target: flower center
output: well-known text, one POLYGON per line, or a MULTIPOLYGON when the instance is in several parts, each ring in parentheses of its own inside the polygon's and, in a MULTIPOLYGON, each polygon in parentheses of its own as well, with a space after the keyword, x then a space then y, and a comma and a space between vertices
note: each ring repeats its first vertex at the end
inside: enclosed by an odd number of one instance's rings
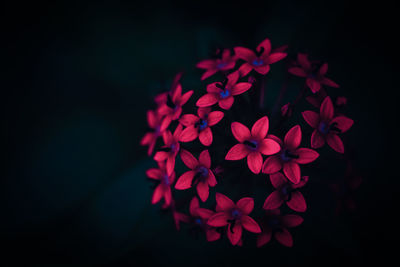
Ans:
POLYGON ((252 65, 257 66, 259 66, 264 65, 264 61, 260 59, 255 59, 252 61, 252 65))
POLYGON ((162 177, 162 180, 165 185, 169 186, 170 185, 169 176, 166 174, 165 173, 162 177))
POLYGON ((208 125, 208 123, 206 119, 200 119, 195 125, 195 127, 199 127, 197 128, 201 131, 205 129, 208 125))
POLYGON ((318 125, 318 129, 321 133, 326 134, 329 132, 329 127, 328 123, 324 122, 320 122, 319 127, 318 125))
POLYGON ((275 229, 279 227, 280 222, 278 218, 270 218, 268 221, 268 226, 273 229, 275 229))
POLYGON ((197 172, 198 176, 204 178, 208 176, 208 168, 204 167, 205 166, 201 166, 197 168, 197 172))
POLYGON ((287 162, 293 159, 295 159, 299 158, 299 156, 294 154, 290 151, 287 149, 285 149, 281 154, 281 159, 285 162, 287 162))
POLYGON ((229 90, 225 89, 224 91, 220 92, 221 99, 222 97, 223 99, 228 97, 230 94, 229 90))
POLYGON ((258 145, 259 145, 257 141, 253 140, 247 140, 249 141, 244 141, 243 144, 245 144, 248 148, 252 150, 256 150, 258 149, 258 145))
POLYGON ((242 215, 241 211, 240 211, 237 209, 233 209, 231 212, 231 214, 233 218, 233 220, 235 220, 240 219, 240 218, 242 215))
POLYGON ((195 224, 200 225, 204 224, 202 223, 202 219, 201 218, 197 218, 194 220, 195 224))
POLYGON ((227 66, 227 63, 226 62, 222 62, 218 64, 217 67, 219 69, 221 69, 227 66))

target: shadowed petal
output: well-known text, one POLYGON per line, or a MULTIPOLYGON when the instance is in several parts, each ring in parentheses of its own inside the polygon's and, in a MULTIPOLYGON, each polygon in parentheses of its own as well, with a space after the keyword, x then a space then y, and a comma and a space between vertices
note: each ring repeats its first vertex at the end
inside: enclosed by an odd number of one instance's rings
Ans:
POLYGON ((287 148, 293 150, 291 149, 296 149, 300 144, 302 138, 301 129, 299 125, 297 125, 293 127, 286 133, 284 140, 284 143, 287 148))
POLYGON ((206 71, 206 73, 205 71, 201 77, 201 79, 202 81, 215 74, 218 70, 216 69, 210 69, 206 71))
POLYGON ((264 173, 268 174, 272 174, 277 172, 282 169, 282 164, 279 156, 269 156, 265 161, 262 168, 263 172, 264 173))
POLYGON ((232 245, 236 245, 240 241, 242 234, 242 228, 241 224, 236 222, 232 228, 232 224, 229 224, 229 226, 227 232, 228 239, 229 239, 232 245))
POLYGON ((271 155, 275 154, 279 152, 281 148, 279 144, 275 141, 272 139, 266 138, 261 141, 259 150, 262 154, 267 155, 271 155))
POLYGON ((283 165, 283 169, 284 173, 286 176, 291 182, 295 184, 299 183, 301 177, 300 174, 300 168, 298 164, 294 162, 288 162, 284 164, 283 165))
POLYGON ((238 122, 233 122, 231 125, 231 129, 234 136, 239 142, 243 142, 251 138, 251 135, 249 129, 244 125, 238 122))
POLYGON ((236 205, 243 213, 247 215, 248 214, 253 210, 254 206, 254 202, 253 198, 247 197, 240 199, 236 204, 236 205))
POLYGON ((199 98, 196 104, 199 107, 204 107, 211 106, 218 102, 218 98, 219 99, 216 94, 212 93, 208 93, 199 98))
POLYGON ((206 232, 206 238, 208 242, 212 242, 218 240, 220 238, 221 234, 214 229, 208 229, 206 232))
POLYGON ((287 227, 294 227, 298 226, 304 221, 302 217, 298 215, 290 214, 286 215, 283 215, 281 219, 283 224, 287 227))
POLYGON ((250 217, 246 215, 241 218, 241 223, 244 228, 248 231, 254 233, 261 233, 261 229, 256 221, 250 217))
POLYGON ((214 216, 214 212, 210 210, 202 208, 198 208, 197 211, 198 216, 202 218, 203 219, 209 219, 213 214, 214 216))
POLYGON ((180 155, 181 159, 186 166, 191 169, 195 169, 199 164, 198 160, 188 151, 183 149, 182 150, 180 153, 180 155))
POLYGON ((337 88, 341 87, 336 83, 328 78, 324 77, 321 82, 325 85, 336 88, 337 88))
POLYGON ((272 232, 270 231, 263 231, 259 236, 258 234, 257 243, 257 247, 260 247, 266 244, 271 240, 272 232))
POLYGON ((278 188, 287 182, 287 180, 285 176, 280 172, 276 172, 278 173, 270 174, 270 178, 271 184, 275 187, 273 188, 278 188))
POLYGON ((334 114, 334 109, 333 104, 330 97, 328 96, 327 96, 322 103, 320 109, 320 115, 323 120, 327 120, 328 121, 332 119, 334 114))
POLYGON ((292 67, 288 69, 288 72, 296 76, 302 77, 306 77, 307 75, 308 74, 304 71, 305 70, 299 67, 292 67))
POLYGON ((247 156, 249 152, 247 148, 244 144, 237 144, 230 149, 225 157, 225 160, 240 160, 247 156))
POLYGON ((228 224, 229 216, 224 212, 220 212, 215 214, 208 219, 207 224, 213 227, 220 227, 224 226, 228 224))
POLYGON ((196 171, 192 171, 194 170, 186 172, 184 174, 179 177, 177 183, 175 184, 175 188, 179 190, 183 190, 187 189, 191 187, 192 181, 196 173, 196 171))
POLYGON ((323 76, 327 73, 328 69, 328 64, 326 63, 324 63, 320 68, 318 72, 319 74, 323 76))
POLYGON ((305 212, 307 208, 305 199, 304 198, 304 197, 300 191, 296 191, 291 194, 291 199, 288 201, 287 202, 288 207, 295 211, 300 212, 305 212))
POLYGON ((235 205, 233 201, 226 196, 220 193, 216 193, 216 201, 217 205, 216 210, 219 211, 225 210, 229 210, 235 207, 235 205))
POLYGON ((267 74, 270 70, 270 66, 268 65, 264 65, 262 66, 253 66, 253 69, 257 72, 263 75, 267 74))
POLYGON ((282 231, 279 231, 274 234, 276 240, 283 245, 288 247, 292 247, 293 245, 293 241, 292 237, 290 233, 287 229, 283 228, 282 231))
POLYGON ((320 120, 320 118, 319 114, 313 111, 305 111, 301 113, 303 114, 302 115, 305 120, 311 127, 316 128, 317 128, 320 120))
POLYGON ((322 147, 325 143, 325 139, 323 135, 316 129, 315 129, 312 134, 311 139, 311 147, 315 149, 322 147))
POLYGON ((298 63, 306 70, 310 69, 311 67, 311 63, 309 62, 307 54, 299 53, 298 52, 297 59, 298 63))
POLYGON ((263 209, 270 210, 276 209, 280 207, 283 204, 284 200, 282 197, 281 193, 279 191, 275 190, 267 197, 263 205, 263 209))
POLYGON ((168 206, 170 205, 172 201, 172 197, 171 188, 169 187, 164 187, 164 195, 165 205, 168 206))
POLYGON ((210 128, 208 127, 202 131, 200 132, 199 137, 200 142, 205 146, 210 146, 212 144, 213 138, 212 132, 210 128))
POLYGON ((224 113, 220 111, 212 111, 214 112, 210 112, 207 118, 208 124, 210 126, 212 126, 216 124, 224 117, 224 113))
POLYGON ((333 118, 330 124, 336 123, 338 128, 340 129, 342 133, 348 131, 350 129, 354 122, 353 120, 344 116, 340 116, 333 118))
POLYGON ((250 152, 247 157, 247 161, 249 169, 254 173, 256 174, 260 173, 262 167, 263 161, 262 156, 260 152, 250 152))
POLYGON ((298 148, 295 153, 300 157, 296 159, 292 159, 296 162, 300 164, 306 164, 312 162, 318 158, 319 157, 319 153, 318 153, 314 150, 307 148, 298 148))
POLYGON ((306 81, 307 86, 310 88, 313 93, 317 93, 321 88, 321 86, 320 82, 315 80, 311 78, 307 78, 306 81))
POLYGON ((203 165, 204 166, 209 169, 211 165, 211 160, 210 155, 208 150, 204 150, 200 153, 199 158, 199 164, 203 165))
POLYGON ((195 197, 197 196, 193 197, 190 203, 189 210, 191 215, 194 216, 198 216, 197 210, 199 207, 199 201, 197 197, 195 197))
POLYGON ((269 121, 267 116, 265 116, 256 121, 252 127, 251 132, 252 137, 257 139, 260 140, 265 138, 268 132, 269 128, 269 121))
POLYGON ((344 146, 342 141, 339 136, 338 136, 335 134, 328 134, 326 137, 326 141, 330 147, 336 151, 336 152, 340 153, 344 153, 344 146))

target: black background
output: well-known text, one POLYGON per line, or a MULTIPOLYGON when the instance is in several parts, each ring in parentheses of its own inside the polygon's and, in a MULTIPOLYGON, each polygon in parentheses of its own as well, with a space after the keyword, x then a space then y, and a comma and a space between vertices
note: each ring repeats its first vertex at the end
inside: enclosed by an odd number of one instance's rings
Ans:
POLYGON ((2 90, 4 163, 1 193, 1 259, 8 264, 26 263, 100 263, 114 265, 129 264, 139 266, 168 265, 189 266, 206 265, 227 266, 247 264, 251 266, 328 264, 342 265, 381 264, 395 257, 398 227, 396 197, 398 192, 397 157, 397 76, 395 54, 398 50, 393 38, 397 33, 395 8, 385 2, 361 3, 346 1, 279 1, 214 3, 210 1, 187 2, 122 1, 31 3, 15 1, 2 7, 2 90), (217 46, 231 47, 238 45, 253 47, 268 36, 275 46, 288 44, 293 52, 306 52, 330 63, 329 75, 342 86, 339 94, 349 97, 349 114, 355 121, 350 137, 356 147, 355 160, 363 176, 363 184, 355 196, 359 207, 355 213, 335 217, 317 216, 316 211, 326 209, 317 205, 305 223, 294 231, 295 245, 290 250, 273 242, 259 250, 250 245, 240 248, 232 248, 225 239, 211 244, 202 239, 196 240, 185 232, 175 232, 172 221, 160 215, 158 208, 150 205, 151 191, 144 175, 146 168, 153 166, 139 142, 146 130, 145 113, 152 105, 152 97, 167 86, 177 71, 186 70, 186 87, 192 89, 200 85, 194 81, 202 74, 193 66, 217 46))

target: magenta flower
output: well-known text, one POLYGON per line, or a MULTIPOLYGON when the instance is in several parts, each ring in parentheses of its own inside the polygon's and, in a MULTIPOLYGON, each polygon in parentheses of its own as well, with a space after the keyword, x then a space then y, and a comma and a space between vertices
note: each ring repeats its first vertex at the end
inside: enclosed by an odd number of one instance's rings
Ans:
POLYGON ((279 153, 268 158, 267 158, 262 167, 263 173, 270 174, 276 173, 283 168, 283 172, 288 179, 295 184, 300 183, 301 173, 299 164, 305 164, 313 162, 319 155, 316 151, 308 148, 298 148, 301 142, 302 137, 300 125, 296 125, 289 130, 286 134, 283 142, 278 138, 274 136, 269 136, 274 139, 281 144, 281 149, 279 153))
POLYGON ((182 95, 182 85, 178 84, 175 89, 170 91, 171 92, 161 94, 157 97, 156 101, 159 105, 157 112, 162 115, 166 117, 167 120, 178 120, 182 112, 182 106, 189 100, 193 93, 193 90, 189 91, 182 95))
POLYGON ((334 109, 333 104, 329 96, 324 99, 324 100, 320 108, 320 114, 313 111, 306 111, 302 112, 303 117, 308 124, 315 129, 312 134, 311 139, 311 148, 319 148, 323 146, 326 141, 331 148, 340 153, 344 153, 344 147, 343 143, 338 134, 348 131, 355 121, 342 115, 334 117, 334 109))
POLYGON ((208 219, 216 213, 208 209, 200 208, 199 203, 199 201, 197 197, 193 197, 190 203, 189 209, 193 223, 198 227, 203 230, 206 234, 206 238, 208 242, 210 242, 215 241, 219 239, 221 235, 216 229, 216 228, 211 226, 207 224, 208 219))
POLYGON ((297 62, 299 66, 291 67, 288 70, 288 72, 296 76, 302 77, 306 77, 306 83, 313 93, 317 92, 321 89, 321 85, 324 85, 337 88, 340 86, 329 79, 325 77, 328 69, 328 65, 326 62, 319 67, 315 64, 313 64, 308 60, 308 56, 306 54, 298 53, 297 58, 297 62))
POLYGON ((180 154, 182 160, 185 165, 192 170, 186 172, 178 178, 175 188, 179 190, 183 190, 187 189, 191 187, 194 179, 194 184, 197 184, 196 188, 199 196, 202 201, 205 202, 209 195, 209 186, 214 187, 217 183, 216 179, 213 173, 210 168, 211 166, 211 159, 208 150, 205 150, 201 152, 198 160, 189 152, 183 149, 180 154))
POLYGON ((153 111, 154 110, 149 110, 147 113, 147 119, 148 125, 153 131, 145 134, 140 143, 142 145, 148 145, 148 155, 152 155, 157 140, 163 133, 168 126, 169 126, 169 122, 159 114, 153 111))
POLYGON ((229 49, 224 49, 222 53, 222 58, 220 59, 210 59, 204 60, 198 63, 197 63, 196 67, 207 70, 206 71, 202 76, 200 80, 204 80, 213 75, 217 72, 220 71, 227 71, 234 68, 236 63, 237 58, 236 57, 231 55, 231 53, 229 49))
POLYGON ((218 103, 221 108, 226 110, 230 109, 234 101, 234 96, 239 95, 245 92, 251 88, 252 84, 247 82, 237 83, 239 76, 239 72, 236 71, 228 76, 223 82, 217 82, 207 85, 207 91, 208 93, 204 95, 197 101, 196 105, 199 107, 206 107, 211 106, 218 103))
POLYGON ((220 111, 211 111, 211 108, 198 108, 198 116, 191 114, 186 114, 181 117, 179 121, 183 125, 187 127, 182 132, 180 136, 180 142, 189 142, 195 140, 198 136, 201 143, 206 146, 210 146, 212 144, 213 138, 212 132, 210 127, 215 125, 224 117, 224 113, 220 111))
POLYGON ((158 203, 162 198, 164 198, 165 204, 165 206, 170 206, 172 199, 171 188, 171 184, 174 182, 175 178, 175 173, 174 171, 170 172, 167 172, 166 165, 162 162, 158 162, 158 164, 159 168, 152 168, 146 171, 146 176, 147 174, 148 178, 153 179, 159 181, 159 183, 155 189, 153 193, 151 203, 154 204, 158 203))
POLYGON ((244 47, 235 47, 234 50, 237 57, 247 62, 238 69, 242 77, 247 75, 253 68, 257 72, 263 75, 267 74, 270 69, 270 65, 279 61, 286 57, 288 53, 280 52, 271 52, 271 41, 267 38, 258 45, 256 49, 256 53, 249 49, 244 47))
POLYGON ((258 224, 255 220, 248 216, 254 208, 254 202, 253 198, 246 197, 239 200, 236 204, 230 199, 224 195, 216 192, 216 200, 217 204, 216 209, 217 213, 210 217, 207 223, 211 226, 216 227, 222 227, 228 225, 227 235, 232 245, 236 245, 240 241, 242 234, 242 227, 246 229, 247 231, 260 234, 261 230, 258 224))
POLYGON ((258 235, 257 242, 257 247, 260 247, 270 242, 272 236, 281 244, 288 247, 293 247, 293 239, 290 233, 287 228, 295 227, 299 225, 303 222, 303 218, 297 215, 290 214, 281 216, 279 208, 275 210, 271 210, 267 211, 264 219, 261 224, 262 234, 258 235))
POLYGON ((252 172, 256 174, 260 173, 263 162, 262 154, 265 155, 271 155, 279 152, 280 148, 279 144, 275 141, 269 138, 266 138, 269 128, 269 121, 266 115, 255 122, 252 127, 251 132, 247 127, 242 124, 238 122, 233 122, 231 125, 231 129, 234 136, 240 143, 235 145, 230 149, 225 157, 226 160, 240 160, 247 157, 247 163, 249 168, 252 172))
POLYGON ((308 180, 308 176, 303 176, 298 184, 294 184, 287 179, 282 173, 278 172, 274 174, 270 174, 270 179, 272 184, 275 189, 267 198, 264 203, 263 208, 267 210, 271 210, 278 209, 284 202, 293 210, 299 212, 305 212, 307 208, 305 200, 302 194, 298 189, 302 187, 306 184, 308 180))
POLYGON ((167 160, 166 161, 166 168, 168 173, 172 172, 175 166, 175 159, 180 149, 179 137, 182 131, 183 126, 179 124, 175 130, 173 136, 169 130, 165 131, 162 136, 163 137, 164 145, 154 156, 154 160, 158 162, 167 160))

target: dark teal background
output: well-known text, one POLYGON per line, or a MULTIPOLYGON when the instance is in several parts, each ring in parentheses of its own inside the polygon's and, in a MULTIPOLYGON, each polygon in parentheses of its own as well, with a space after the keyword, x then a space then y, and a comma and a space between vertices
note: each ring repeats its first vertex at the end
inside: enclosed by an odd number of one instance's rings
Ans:
POLYGON ((5 263, 100 263, 113 265, 128 264, 136 266, 194 266, 203 265, 228 266, 243 264, 250 266, 308 265, 381 263, 393 257, 398 227, 394 216, 397 212, 396 203, 399 183, 393 162, 398 158, 395 147, 397 137, 393 130, 398 126, 396 99, 398 76, 394 54, 398 49, 390 39, 396 33, 394 29, 395 15, 392 7, 381 2, 360 4, 337 1, 311 1, 303 4, 298 1, 274 1, 231 3, 196 2, 110 1, 88 2, 58 2, 53 4, 16 2, 5 5, 3 12, 2 90, 4 167, 2 173, 0 226, 1 258, 5 263), (289 44, 292 53, 305 52, 330 63, 329 76, 343 87, 335 94, 349 96, 349 114, 356 122, 348 136, 355 148, 355 160, 365 179, 355 197, 360 207, 353 215, 332 216, 333 205, 325 207, 317 200, 325 194, 314 184, 305 194, 311 200, 305 223, 293 232, 296 245, 290 249, 272 243, 259 250, 249 246, 233 249, 226 240, 208 244, 204 239, 196 240, 185 231, 175 232, 172 219, 159 213, 159 208, 150 204, 151 190, 143 172, 153 164, 146 156, 146 150, 138 145, 146 130, 145 111, 152 107, 152 97, 170 84, 172 77, 179 71, 185 70, 184 86, 188 89, 202 90, 199 78, 202 72, 194 68, 195 63, 208 56, 216 46, 230 47, 240 45, 254 47, 267 36, 275 46, 289 44))

